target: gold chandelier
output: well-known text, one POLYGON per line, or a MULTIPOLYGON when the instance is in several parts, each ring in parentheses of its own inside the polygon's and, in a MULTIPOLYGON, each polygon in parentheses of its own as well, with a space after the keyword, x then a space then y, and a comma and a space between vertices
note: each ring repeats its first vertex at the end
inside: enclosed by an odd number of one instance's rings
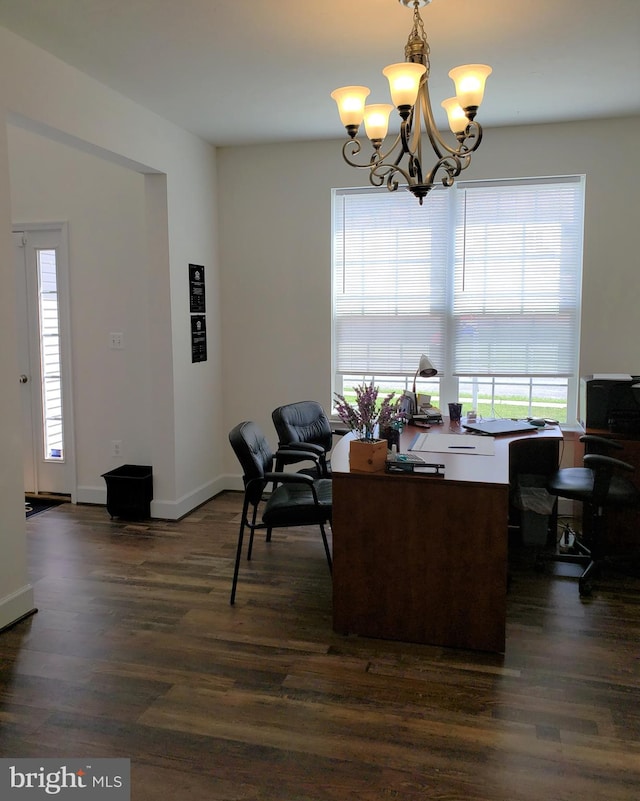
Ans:
POLYGON ((369 180, 374 187, 386 184, 390 191, 396 191, 402 176, 406 182, 407 188, 419 199, 420 205, 439 177, 444 186, 451 187, 459 173, 469 166, 472 153, 479 147, 482 137, 482 129, 475 117, 483 97, 485 81, 492 71, 491 67, 481 64, 459 66, 448 72, 456 86, 456 95, 440 103, 447 113, 450 128, 458 141, 455 148, 444 141, 434 121, 428 87, 429 71, 429 48, 419 8, 429 4, 432 0, 398 0, 405 7, 413 7, 413 24, 405 49, 405 61, 385 67, 383 73, 388 79, 393 104, 364 105, 370 89, 363 86, 347 86, 335 90, 330 94, 337 104, 341 120, 349 136, 342 150, 344 160, 351 166, 370 171, 369 180), (356 137, 363 119, 366 133, 374 148, 369 162, 359 163, 354 159, 363 148, 356 137), (388 132, 389 116, 395 105, 401 119, 400 133, 386 151, 381 148, 388 132), (425 174, 422 159, 422 133, 428 137, 437 159, 430 171, 425 174))

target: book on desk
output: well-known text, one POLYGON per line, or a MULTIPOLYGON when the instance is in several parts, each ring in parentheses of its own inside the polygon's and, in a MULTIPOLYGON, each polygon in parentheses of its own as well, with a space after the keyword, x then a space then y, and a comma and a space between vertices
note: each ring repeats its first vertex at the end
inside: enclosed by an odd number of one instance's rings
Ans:
POLYGON ((386 472, 391 473, 412 473, 418 471, 420 475, 427 475, 439 477, 444 477, 445 464, 439 463, 434 463, 428 462, 421 457, 414 454, 406 453, 396 453, 390 452, 387 456, 385 467, 386 472))
POLYGON ((422 409, 419 413, 413 414, 410 418, 410 423, 414 425, 420 425, 443 424, 443 418, 440 410, 435 407, 432 407, 427 409, 422 409))

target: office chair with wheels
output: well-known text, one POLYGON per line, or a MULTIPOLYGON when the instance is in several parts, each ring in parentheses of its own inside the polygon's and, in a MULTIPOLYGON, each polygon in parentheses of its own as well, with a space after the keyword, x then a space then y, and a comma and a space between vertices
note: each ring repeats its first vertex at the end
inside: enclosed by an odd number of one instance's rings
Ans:
POLYGON ((586 435, 579 438, 585 445, 586 454, 583 459, 583 467, 561 468, 549 477, 547 488, 552 495, 581 502, 583 507, 583 527, 587 542, 578 543, 578 553, 553 557, 560 561, 571 561, 586 566, 579 579, 579 593, 582 598, 592 593, 592 580, 605 563, 613 561, 609 554, 607 536, 607 509, 636 504, 640 499, 640 493, 634 484, 622 473, 635 471, 634 466, 606 454, 622 448, 618 442, 593 435, 586 435))
MULTIPOLYGON (((257 529, 267 530, 266 540, 270 542, 272 529, 285 527, 315 525, 319 527, 330 572, 332 563, 325 527, 331 522, 332 508, 332 484, 330 479, 317 479, 302 473, 272 471, 275 456, 264 434, 254 422, 246 421, 235 426, 229 434, 229 440, 242 468, 245 493, 237 546, 230 602, 232 606, 235 600, 245 528, 250 530, 247 559, 251 560, 254 534, 257 529), (262 498, 267 484, 274 484, 269 496, 262 498), (259 507, 262 514, 258 522, 259 507)), ((308 452, 302 455, 289 451, 294 458, 309 458, 308 452)))
MULTIPOLYGON (((317 456, 318 466, 300 471, 314 476, 327 478, 331 476, 331 469, 328 455, 333 445, 331 424, 321 404, 314 401, 300 401, 276 408, 272 413, 272 418, 279 440, 276 470, 282 469, 286 451, 296 452, 309 451, 317 456)), ((297 461, 310 458, 307 456, 297 461)))

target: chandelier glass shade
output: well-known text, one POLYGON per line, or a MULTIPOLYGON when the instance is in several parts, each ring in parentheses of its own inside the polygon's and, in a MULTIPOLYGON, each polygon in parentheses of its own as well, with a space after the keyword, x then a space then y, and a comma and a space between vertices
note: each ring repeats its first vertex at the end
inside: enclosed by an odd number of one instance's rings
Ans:
POLYGON ((365 104, 371 90, 364 86, 344 86, 330 93, 337 104, 340 117, 349 137, 342 150, 344 160, 351 166, 369 170, 369 180, 373 186, 385 186, 394 192, 403 180, 408 188, 421 202, 439 180, 446 186, 452 186, 457 176, 469 166, 472 153, 479 147, 482 137, 482 129, 475 117, 483 98, 486 78, 492 73, 491 67, 481 64, 471 64, 454 68, 448 73, 455 85, 456 95, 441 102, 448 116, 449 126, 456 139, 456 145, 449 145, 441 135, 435 123, 429 93, 429 48, 419 8, 429 4, 432 0, 398 0, 402 5, 413 8, 413 24, 405 49, 405 61, 387 66, 382 71, 389 83, 392 104, 365 104), (400 117, 400 132, 388 148, 383 148, 389 125, 389 117, 395 107, 400 117), (356 161, 363 147, 357 137, 362 122, 373 149, 369 162, 356 161), (431 169, 425 171, 422 154, 423 135, 428 137, 436 159, 431 169))

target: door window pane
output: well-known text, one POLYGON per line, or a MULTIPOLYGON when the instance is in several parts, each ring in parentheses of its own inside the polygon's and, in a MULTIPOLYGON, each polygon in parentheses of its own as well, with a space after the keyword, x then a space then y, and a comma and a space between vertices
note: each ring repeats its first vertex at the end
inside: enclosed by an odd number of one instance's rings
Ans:
POLYGON ((59 461, 64 459, 64 442, 60 353, 60 334, 56 260, 56 250, 40 249, 37 254, 39 315, 40 354, 42 382, 43 450, 45 460, 59 461))

